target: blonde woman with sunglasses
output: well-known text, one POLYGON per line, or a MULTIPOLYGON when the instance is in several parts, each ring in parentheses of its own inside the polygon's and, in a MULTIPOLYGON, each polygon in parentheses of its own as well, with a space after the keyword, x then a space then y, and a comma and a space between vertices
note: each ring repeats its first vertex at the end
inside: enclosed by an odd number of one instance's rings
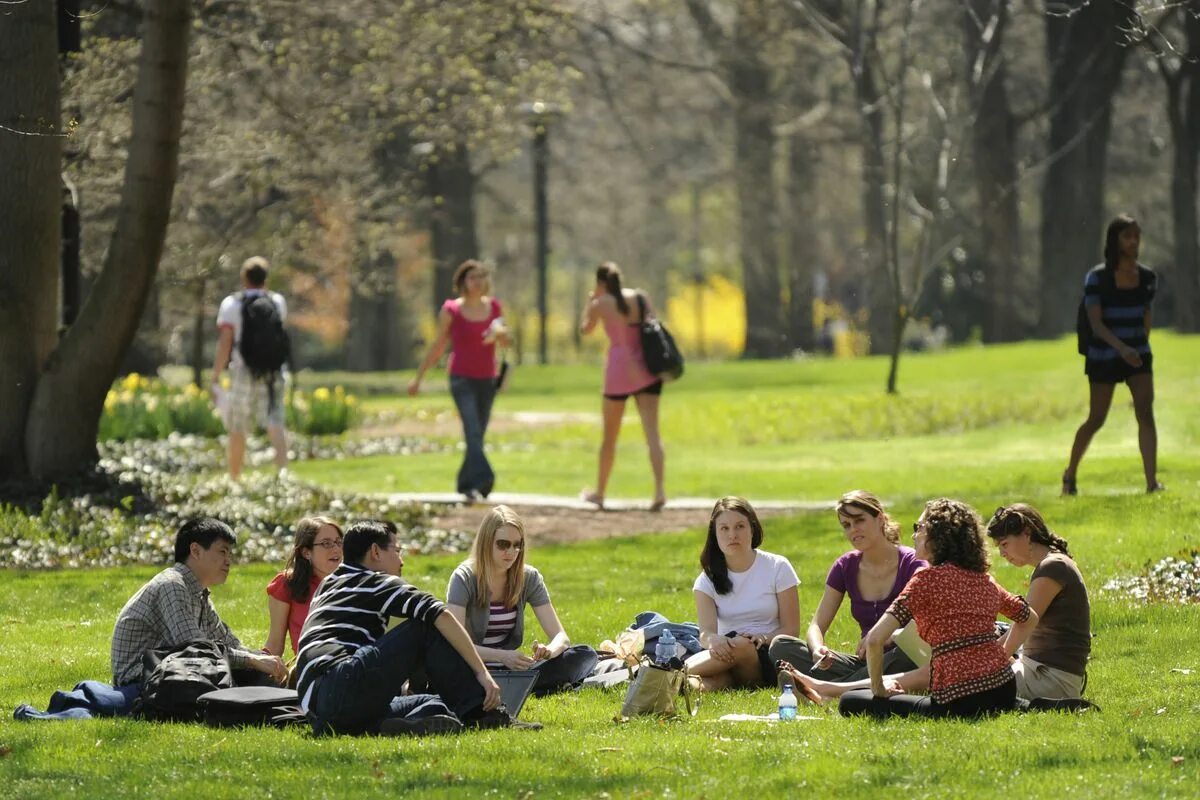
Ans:
POLYGON ((522 519, 509 507, 499 504, 485 514, 474 542, 471 556, 454 570, 447 586, 447 608, 466 629, 479 655, 491 669, 524 670, 537 669, 540 673, 533 692, 539 696, 579 685, 595 667, 598 655, 588 646, 573 646, 560 621, 540 572, 525 562, 527 540, 522 519), (548 641, 544 645, 535 639, 527 651, 523 650, 525 606, 531 607, 548 641))

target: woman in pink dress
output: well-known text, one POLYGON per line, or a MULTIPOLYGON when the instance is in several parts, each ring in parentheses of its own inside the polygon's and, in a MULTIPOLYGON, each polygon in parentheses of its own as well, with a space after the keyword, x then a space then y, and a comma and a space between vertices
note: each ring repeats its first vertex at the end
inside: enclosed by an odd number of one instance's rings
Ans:
POLYGON ((605 370, 602 407, 603 438, 599 453, 598 477, 595 489, 582 492, 583 499, 603 509, 606 488, 614 463, 617 442, 627 399, 632 396, 636 403, 646 440, 655 483, 654 497, 650 509, 654 511, 661 510, 666 501, 664 486, 664 453, 658 426, 658 410, 663 381, 646 369, 641 345, 640 324, 644 317, 654 314, 648 299, 642 291, 622 287, 620 270, 614 262, 604 262, 596 269, 596 284, 585 309, 580 331, 587 335, 601 322, 610 343, 605 370))

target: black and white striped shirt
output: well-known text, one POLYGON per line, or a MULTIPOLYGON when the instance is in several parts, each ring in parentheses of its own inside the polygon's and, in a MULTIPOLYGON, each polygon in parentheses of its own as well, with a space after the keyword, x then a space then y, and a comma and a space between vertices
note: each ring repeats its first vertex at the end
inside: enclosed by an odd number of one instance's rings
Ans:
POLYGON ((372 644, 386 632, 389 617, 400 617, 434 623, 445 607, 442 602, 397 577, 347 563, 343 563, 322 581, 314 596, 299 640, 297 666, 299 673, 297 687, 303 709, 307 710, 313 684, 321 675, 362 647, 372 644))

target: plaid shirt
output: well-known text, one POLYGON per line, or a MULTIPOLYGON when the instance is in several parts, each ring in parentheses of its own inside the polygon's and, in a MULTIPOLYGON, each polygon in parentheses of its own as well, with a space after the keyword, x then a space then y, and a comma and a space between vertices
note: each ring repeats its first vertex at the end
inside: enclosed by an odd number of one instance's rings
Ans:
POLYGON ((172 646, 191 640, 206 639, 227 645, 231 669, 248 668, 250 654, 222 621, 211 603, 209 590, 201 586, 197 578, 185 564, 177 564, 159 573, 130 598, 118 616, 113 633, 111 656, 114 687, 140 682, 142 678, 142 654, 148 650, 172 646))

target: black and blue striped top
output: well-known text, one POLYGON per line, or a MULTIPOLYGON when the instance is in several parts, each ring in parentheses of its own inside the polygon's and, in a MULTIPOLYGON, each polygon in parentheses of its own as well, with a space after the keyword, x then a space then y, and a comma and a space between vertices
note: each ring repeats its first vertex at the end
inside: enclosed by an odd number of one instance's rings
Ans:
POLYGON ((297 662, 298 673, 297 688, 303 708, 307 711, 312 687, 317 678, 362 647, 372 644, 386 632, 389 617, 400 617, 434 623, 445 607, 442 602, 395 576, 381 573, 353 564, 343 563, 322 581, 314 596, 298 643, 297 662))
MULTIPOLYGON (((1111 273, 1105 274, 1106 268, 1104 264, 1099 264, 1087 273, 1084 286, 1084 303, 1089 308, 1098 305, 1101 309, 1102 322, 1119 339, 1143 356, 1151 354, 1144 317, 1151 307, 1157 287, 1157 276, 1151 269, 1138 265, 1139 286, 1129 289, 1118 288, 1111 273)), ((1099 338, 1093 337, 1089 346, 1086 358, 1090 361, 1121 361, 1118 351, 1099 338)))

